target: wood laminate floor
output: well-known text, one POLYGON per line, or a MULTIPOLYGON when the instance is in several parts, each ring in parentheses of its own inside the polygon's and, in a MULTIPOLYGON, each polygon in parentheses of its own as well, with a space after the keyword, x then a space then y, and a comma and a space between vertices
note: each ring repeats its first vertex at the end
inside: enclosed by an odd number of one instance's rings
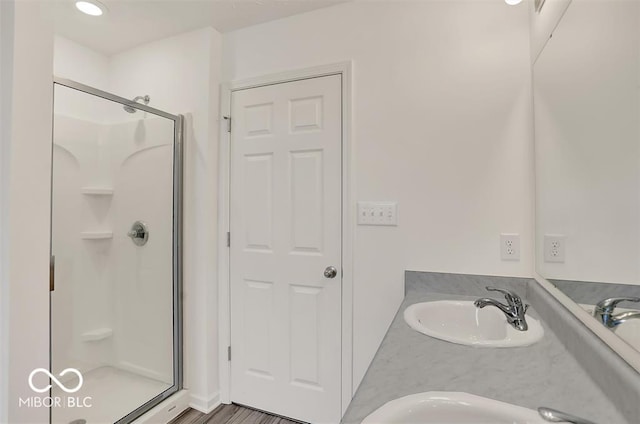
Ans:
POLYGON ((223 404, 207 415, 193 409, 189 409, 173 420, 168 424, 300 424, 298 422, 256 410, 233 404, 227 405, 223 404))

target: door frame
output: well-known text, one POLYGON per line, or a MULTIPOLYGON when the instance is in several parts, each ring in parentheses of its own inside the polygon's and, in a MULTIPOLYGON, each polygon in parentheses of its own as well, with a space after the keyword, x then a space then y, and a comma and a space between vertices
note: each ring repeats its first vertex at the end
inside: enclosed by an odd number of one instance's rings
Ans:
POLYGON ((227 234, 230 230, 230 146, 231 134, 228 130, 228 121, 231 111, 231 96, 234 91, 333 75, 341 75, 342 119, 342 228, 341 255, 343 272, 342 281, 342 315, 341 348, 342 352, 341 381, 341 415, 345 412, 352 398, 353 390, 353 254, 355 219, 352 201, 354 197, 354 159, 351 132, 352 61, 338 63, 271 74, 253 78, 232 81, 221 85, 219 128, 219 140, 218 229, 218 296, 219 315, 218 313, 220 399, 221 403, 231 403, 231 364, 228 358, 228 348, 231 344, 230 250, 227 244, 227 234))

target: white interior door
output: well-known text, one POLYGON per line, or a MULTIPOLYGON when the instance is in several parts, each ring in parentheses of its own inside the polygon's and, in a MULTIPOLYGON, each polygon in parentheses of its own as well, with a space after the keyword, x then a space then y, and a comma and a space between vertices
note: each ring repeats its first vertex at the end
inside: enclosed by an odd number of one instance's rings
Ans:
POLYGON ((236 91, 232 95, 231 174, 231 207, 230 214, 231 236, 231 401, 311 423, 338 423, 341 418, 341 222, 342 211, 341 178, 342 134, 341 75, 333 75, 236 91), (336 267, 336 276, 324 275, 328 267, 336 267))

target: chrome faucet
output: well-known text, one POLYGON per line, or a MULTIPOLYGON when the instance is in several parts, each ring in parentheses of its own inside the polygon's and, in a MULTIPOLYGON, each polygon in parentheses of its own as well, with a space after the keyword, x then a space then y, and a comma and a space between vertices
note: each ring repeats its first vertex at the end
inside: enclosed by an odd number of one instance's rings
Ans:
POLYGON ((486 287, 486 290, 503 293, 507 302, 506 305, 494 299, 488 298, 483 298, 477 299, 474 303, 475 307, 482 308, 486 306, 492 306, 496 307, 504 313, 509 324, 519 331, 528 331, 528 325, 525 318, 525 314, 529 306, 530 305, 524 305, 521 298, 515 293, 509 290, 500 289, 492 287, 486 287))
POLYGON ((560 411, 556 410, 546 407, 539 407, 538 410, 539 415, 546 421, 551 422, 561 423, 580 424, 595 424, 594 422, 560 411))
POLYGON ((640 311, 630 311, 614 315, 613 314, 617 305, 623 301, 636 302, 640 302, 640 297, 620 297, 618 298, 607 298, 597 303, 593 312, 593 316, 597 318, 604 325, 609 328, 614 328, 620 324, 630 319, 640 319, 640 311))

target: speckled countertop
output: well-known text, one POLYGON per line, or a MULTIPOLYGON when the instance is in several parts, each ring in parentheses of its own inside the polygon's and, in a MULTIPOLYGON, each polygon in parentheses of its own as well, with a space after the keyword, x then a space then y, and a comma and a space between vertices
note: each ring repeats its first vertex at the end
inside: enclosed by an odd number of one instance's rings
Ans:
MULTIPOLYGON (((561 410, 604 424, 628 423, 584 370, 569 353, 543 320, 545 336, 539 343, 527 347, 498 349, 492 348, 477 348, 449 343, 424 335, 413 330, 404 322, 403 310, 411 304, 428 301, 452 299, 475 300, 479 296, 459 295, 433 292, 429 287, 417 285, 408 286, 406 297, 400 308, 343 419, 344 424, 360 423, 366 416, 388 401, 411 394, 428 391, 461 391, 535 409, 539 406, 547 406, 561 410)), ((538 319, 533 306, 527 314, 538 319)))

